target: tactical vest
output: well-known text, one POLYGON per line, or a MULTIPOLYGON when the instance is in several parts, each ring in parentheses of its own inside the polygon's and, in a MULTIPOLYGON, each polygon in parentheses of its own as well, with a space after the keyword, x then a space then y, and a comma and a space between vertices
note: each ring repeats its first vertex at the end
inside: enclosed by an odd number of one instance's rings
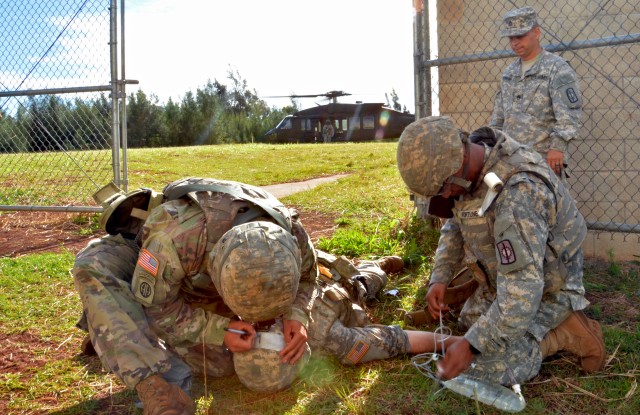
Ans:
POLYGON ((260 188, 243 183, 205 178, 187 178, 170 183, 164 188, 163 193, 167 201, 176 200, 185 196, 194 201, 204 212, 206 219, 208 247, 208 252, 224 233, 232 227, 262 217, 272 218, 278 224, 289 232, 293 233, 291 212, 274 196, 260 188), (232 208, 231 203, 235 200, 242 200, 250 203, 237 209, 232 208), (219 194, 225 194, 231 197, 221 198, 219 194))
MULTIPOLYGON (((543 159, 538 153, 526 149, 520 144, 500 132, 495 131, 498 139, 485 164, 481 177, 493 171, 505 185, 514 174, 522 172, 530 173, 542 179, 555 196, 556 206, 556 214, 551 220, 544 261, 545 285, 545 292, 555 291, 564 285, 567 272, 563 264, 574 256, 581 247, 586 235, 586 227, 584 219, 575 206, 566 188, 560 185, 557 177, 547 168, 543 159)), ((475 272, 481 283, 486 284, 495 292, 497 275, 498 261, 496 253, 496 242, 494 237, 495 213, 493 202, 500 194, 501 188, 484 214, 478 213, 489 190, 483 180, 480 187, 474 191, 472 199, 456 201, 453 211, 463 237, 465 254, 464 263, 472 269, 483 268, 490 281, 482 281, 481 273, 475 272)))
MULTIPOLYGON (((183 291, 193 301, 216 301, 220 298, 208 274, 206 257, 221 236, 234 226, 254 220, 272 220, 296 237, 302 256, 302 275, 317 273, 315 252, 310 239, 299 220, 296 212, 289 209, 271 194, 258 187, 242 183, 205 178, 187 178, 168 184, 163 191, 166 201, 173 201, 185 197, 195 203, 204 213, 204 228, 196 223, 192 224, 194 233, 201 232, 205 234, 199 237, 194 235, 191 243, 187 242, 176 245, 177 254, 188 277, 184 282, 183 291), (197 241, 207 242, 205 247, 197 241)), ((176 210, 176 220, 186 220, 189 218, 180 218, 176 210)), ((177 205, 171 208, 180 209, 177 205)))

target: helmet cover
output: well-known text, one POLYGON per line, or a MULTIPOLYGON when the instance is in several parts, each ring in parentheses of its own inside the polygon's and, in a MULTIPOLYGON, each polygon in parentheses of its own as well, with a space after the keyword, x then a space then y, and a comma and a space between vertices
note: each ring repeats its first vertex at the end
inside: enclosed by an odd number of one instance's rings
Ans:
POLYGON ((221 237, 209 254, 209 273, 216 288, 227 306, 237 315, 245 321, 258 322, 276 318, 289 311, 297 293, 301 271, 301 255, 296 238, 290 233, 274 223, 263 221, 257 221, 234 226, 221 237))
POLYGON ((446 180, 460 169, 463 163, 464 151, 460 131, 449 117, 443 116, 420 118, 405 128, 398 142, 397 155, 397 163, 400 174, 410 191, 428 198, 437 195, 446 180))
POLYGON ((304 355, 296 364, 282 363, 282 358, 274 344, 280 341, 282 347, 284 346, 283 325, 281 320, 277 319, 267 332, 257 332, 257 339, 253 349, 245 352, 234 353, 233 358, 235 371, 241 383, 251 390, 256 392, 271 393, 283 390, 289 387, 297 377, 300 371, 308 361, 310 356, 310 349, 307 343, 304 355), (268 336, 269 340, 262 339, 268 336))

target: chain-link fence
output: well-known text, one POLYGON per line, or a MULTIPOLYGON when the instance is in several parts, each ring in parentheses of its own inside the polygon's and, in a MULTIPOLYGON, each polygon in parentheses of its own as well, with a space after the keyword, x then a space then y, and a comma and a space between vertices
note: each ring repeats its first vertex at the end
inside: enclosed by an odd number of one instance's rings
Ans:
POLYGON ((118 4, 116 0, 2 0, 0 4, 0 161, 0 210, 98 210, 85 205, 93 204, 91 194, 110 181, 120 182, 119 142, 121 133, 117 100, 124 95, 122 85, 118 80, 118 4))
POLYGON ((437 1, 413 0, 418 12, 415 17, 416 93, 416 115, 422 117, 438 113, 452 116, 459 126, 469 131, 489 123, 500 80, 506 68, 515 58, 507 39, 499 37, 500 24, 505 13, 516 8, 531 6, 536 10, 542 31, 542 46, 566 59, 577 72, 584 101, 579 138, 570 142, 568 153, 568 182, 590 229, 626 233, 640 233, 640 167, 638 161, 640 153, 640 4, 637 0, 500 1, 486 0, 441 0, 437 1))

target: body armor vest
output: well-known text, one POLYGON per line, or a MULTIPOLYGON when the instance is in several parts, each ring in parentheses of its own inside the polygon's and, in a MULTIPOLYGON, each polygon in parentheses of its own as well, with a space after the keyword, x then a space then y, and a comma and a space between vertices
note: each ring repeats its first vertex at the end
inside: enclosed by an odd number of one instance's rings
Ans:
POLYGON ((208 237, 208 244, 214 244, 229 229, 233 226, 248 222, 262 216, 270 218, 286 230, 292 233, 292 219, 290 211, 277 199, 269 193, 257 187, 251 185, 235 182, 204 178, 187 178, 168 184, 163 191, 166 200, 175 200, 184 196, 188 197, 201 207, 206 217, 208 237), (241 200, 249 203, 235 208, 230 206, 234 200, 241 200), (229 195, 231 197, 221 198, 221 194, 229 195))
POLYGON ((194 231, 204 232, 204 238, 194 238, 194 242, 177 245, 177 252, 186 273, 191 278, 186 280, 183 290, 193 302, 202 301, 207 302, 220 299, 208 273, 205 258, 222 235, 234 226, 254 220, 271 220, 295 236, 301 251, 303 263, 302 272, 310 272, 311 261, 315 262, 315 253, 309 237, 299 221, 296 214, 292 212, 271 194, 257 187, 242 183, 205 178, 186 178, 167 185, 163 191, 166 202, 186 197, 198 205, 204 214, 204 230, 201 224, 193 224, 194 231), (205 244, 196 243, 202 239, 206 240, 205 244), (313 258, 309 262, 310 254, 313 258))
MULTIPOLYGON (((552 215, 544 260, 545 292, 555 291, 563 286, 567 272, 563 265, 580 249, 586 235, 586 228, 584 219, 575 206, 566 188, 560 184, 559 179, 545 166, 544 161, 538 153, 524 148, 520 144, 498 131, 495 131, 497 141, 486 162, 481 177, 493 171, 505 185, 511 177, 517 173, 524 172, 533 174, 542 179, 555 196, 556 206, 555 215, 552 215)), ((490 280, 479 282, 489 285, 491 290, 495 291, 498 265, 494 235, 495 207, 492 203, 484 214, 479 213, 489 188, 482 181, 480 186, 474 190, 469 200, 456 200, 453 211, 464 239, 465 264, 472 269, 481 267, 490 280)), ((474 271, 475 275, 482 274, 474 271)))

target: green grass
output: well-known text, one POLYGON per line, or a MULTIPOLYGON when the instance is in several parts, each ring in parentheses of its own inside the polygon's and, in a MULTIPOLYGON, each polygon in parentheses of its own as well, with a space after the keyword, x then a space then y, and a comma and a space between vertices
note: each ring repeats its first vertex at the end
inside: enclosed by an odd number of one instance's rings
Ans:
MULTIPOLYGON (((336 230, 332 237, 319 240, 318 247, 339 254, 366 258, 399 253, 410 265, 406 271, 390 279, 386 289, 398 288, 398 296, 382 295, 369 311, 377 323, 403 325, 403 312, 424 306, 425 285, 428 281, 438 234, 425 229, 425 224, 417 219, 395 166, 395 143, 365 143, 358 144, 306 145, 230 145, 175 149, 133 150, 130 154, 130 188, 148 186, 160 190, 166 182, 185 176, 206 176, 248 182, 259 185, 299 180, 339 173, 351 173, 347 178, 281 199, 301 210, 304 224, 304 211, 326 213, 335 218, 336 230)), ((69 271, 73 263, 73 253, 40 254, 0 259, 0 412, 10 414, 141 414, 133 405, 135 394, 125 388, 114 375, 103 371, 98 359, 81 356, 78 349, 84 334, 74 326, 82 310, 69 271)), ((194 388, 199 413, 219 414, 279 414, 302 415, 331 414, 496 414, 493 408, 439 389, 434 383, 417 372, 407 357, 346 368, 328 356, 315 356, 291 388, 276 394, 251 393, 234 377, 222 379, 198 379, 194 388)), ((587 312, 602 322, 611 360, 605 372, 595 376, 582 376, 571 359, 561 358, 545 362, 539 376, 522 387, 528 405, 523 414, 640 414, 640 398, 635 390, 639 367, 640 327, 637 311, 640 307, 638 263, 622 264, 611 257, 610 261, 585 268, 585 281, 593 303, 587 312)), ((96 227, 95 217, 79 214, 73 223, 88 233, 96 227)))

